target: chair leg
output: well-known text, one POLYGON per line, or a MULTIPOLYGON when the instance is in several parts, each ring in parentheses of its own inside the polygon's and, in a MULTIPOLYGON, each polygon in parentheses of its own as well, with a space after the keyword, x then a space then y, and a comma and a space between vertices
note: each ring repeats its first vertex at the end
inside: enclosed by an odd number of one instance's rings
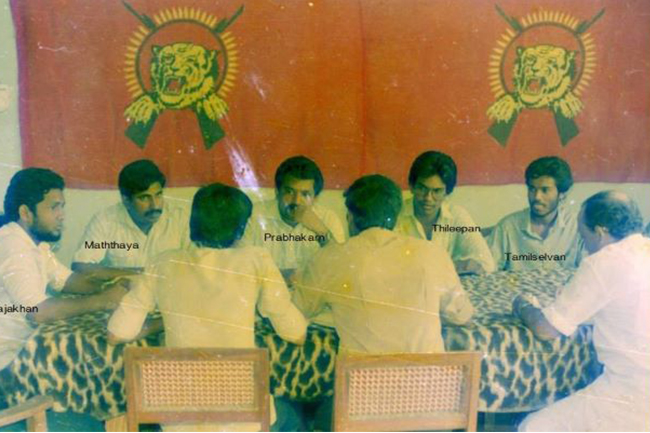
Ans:
POLYGON ((105 428, 106 432, 128 432, 127 426, 127 422, 126 415, 122 415, 117 417, 109 419, 105 421, 105 428))
POLYGON ((48 430, 47 425, 46 412, 42 411, 33 415, 33 416, 27 419, 27 431, 32 432, 45 432, 48 430))

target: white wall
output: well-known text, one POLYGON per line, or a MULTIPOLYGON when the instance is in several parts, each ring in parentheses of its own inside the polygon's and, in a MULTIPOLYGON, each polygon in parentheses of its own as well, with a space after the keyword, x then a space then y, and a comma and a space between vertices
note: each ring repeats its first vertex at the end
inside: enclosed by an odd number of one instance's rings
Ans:
POLYGON ((9 0, 0 0, 0 89, 0 136, 0 204, 4 198, 6 186, 14 173, 21 168, 21 162, 18 113, 17 104, 17 65, 14 30, 9 5, 9 0), (3 110, 1 98, 9 96, 8 107, 3 110))
MULTIPOLYGON (((484 186, 472 186, 458 187, 448 199, 453 203, 461 204, 468 210, 479 226, 486 227, 493 225, 503 216, 527 206, 526 187, 522 185, 484 186)), ((94 212, 119 200, 118 191, 66 190, 66 229, 57 253, 59 257, 64 263, 68 264, 77 246, 85 226, 94 212)), ((618 189, 629 193, 639 204, 646 220, 650 219, 650 185, 630 184, 582 183, 575 185, 568 196, 566 204, 577 210, 582 202, 591 195, 601 190, 618 189)), ((341 191, 325 190, 319 198, 320 203, 335 210, 345 223, 345 210, 341 191)), ((166 199, 189 207, 196 188, 168 188, 165 192, 166 199)), ((245 190, 254 201, 273 197, 273 190, 266 188, 258 190, 245 190)), ((411 196, 408 191, 404 196, 411 196)), ((1 184, 0 188, 6 188, 1 184)))
MULTIPOLYGON (((7 110, 0 112, 0 200, 3 200, 7 185, 11 177, 22 165, 21 161, 17 97, 17 65, 14 30, 9 7, 9 0, 0 0, 0 85, 7 85, 12 96, 7 110)), ((449 199, 454 203, 462 204, 473 216, 477 224, 484 227, 493 225, 503 216, 527 205, 525 186, 519 185, 487 186, 466 186, 457 188, 449 199)), ((57 252, 63 263, 69 263, 85 226, 94 212, 119 200, 117 191, 66 190, 66 230, 57 252)), ((620 189, 632 195, 640 205, 647 221, 650 216, 650 185, 634 184, 617 184, 583 183, 575 185, 568 199, 568 204, 577 208, 585 198, 598 191, 606 189, 620 189)), ((341 191, 324 191, 319 199, 323 205, 331 207, 346 221, 341 191)), ((196 188, 171 188, 166 190, 167 199, 188 205, 196 188)), ((272 191, 267 189, 256 191, 247 191, 254 200, 272 197, 272 191)))

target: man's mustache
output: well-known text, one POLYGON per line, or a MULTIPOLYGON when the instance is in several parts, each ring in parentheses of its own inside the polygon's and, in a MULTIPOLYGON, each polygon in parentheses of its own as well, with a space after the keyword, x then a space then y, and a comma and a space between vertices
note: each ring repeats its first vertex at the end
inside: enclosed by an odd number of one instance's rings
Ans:
POLYGON ((146 217, 159 216, 162 214, 162 210, 154 209, 155 210, 150 210, 145 213, 145 215, 146 217))

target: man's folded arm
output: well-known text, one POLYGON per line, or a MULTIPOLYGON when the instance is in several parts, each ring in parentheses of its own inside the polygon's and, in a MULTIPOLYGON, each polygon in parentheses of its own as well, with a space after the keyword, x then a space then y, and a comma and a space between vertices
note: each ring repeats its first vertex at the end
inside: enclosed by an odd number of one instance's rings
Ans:
POLYGON ((90 263, 74 262, 71 267, 73 271, 101 283, 117 279, 118 278, 136 275, 142 272, 143 268, 119 268, 109 267, 96 263, 90 263))
POLYGON ((76 298, 69 298, 51 297, 44 300, 37 305, 37 311, 28 314, 28 318, 32 321, 38 323, 44 323, 67 318, 98 310, 110 310, 116 308, 120 300, 128 290, 123 285, 114 285, 114 286, 100 293, 85 296, 76 298))
POLYGON ((147 316, 149 312, 154 310, 156 304, 154 290, 155 285, 160 283, 157 270, 152 266, 147 268, 147 274, 136 278, 131 283, 132 289, 128 294, 123 297, 117 308, 109 320, 108 327, 109 343, 114 344, 121 342, 131 341, 144 334, 148 326, 160 327, 161 323, 146 323, 147 316))

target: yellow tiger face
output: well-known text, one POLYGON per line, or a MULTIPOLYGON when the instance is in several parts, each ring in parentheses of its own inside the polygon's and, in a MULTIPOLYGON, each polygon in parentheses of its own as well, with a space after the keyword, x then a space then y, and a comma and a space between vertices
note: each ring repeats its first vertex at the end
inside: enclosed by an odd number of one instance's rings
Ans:
POLYGON ((575 67, 575 52, 551 45, 538 45, 526 48, 518 47, 514 70, 514 78, 516 90, 521 102, 528 108, 541 108, 549 106, 552 102, 562 98, 570 89, 575 67))
POLYGON ((175 43, 169 45, 152 47, 153 57, 150 68, 153 85, 161 103, 167 108, 182 109, 189 107, 206 96, 214 87, 214 83, 217 73, 217 50, 208 50, 200 46, 189 43, 175 43))

